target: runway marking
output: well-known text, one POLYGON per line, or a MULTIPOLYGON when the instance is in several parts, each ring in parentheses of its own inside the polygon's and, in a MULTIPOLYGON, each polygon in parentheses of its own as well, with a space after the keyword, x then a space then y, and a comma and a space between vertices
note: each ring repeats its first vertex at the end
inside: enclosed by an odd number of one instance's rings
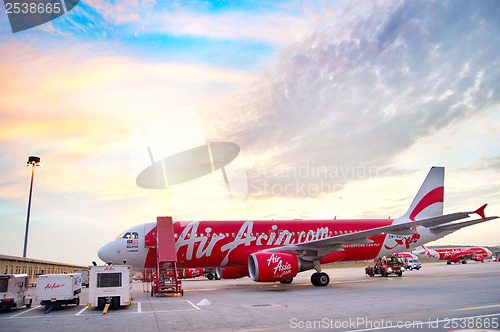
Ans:
POLYGON ((491 305, 475 307, 459 308, 451 309, 435 310, 427 312, 417 312, 406 314, 409 317, 416 316, 420 316, 430 314, 436 314, 452 312, 463 311, 492 308, 496 307, 500 307, 500 304, 496 305, 495 303, 495 305, 491 305))
POLYGON ((36 306, 34 307, 33 307, 25 311, 23 311, 19 313, 9 317, 9 319, 12 318, 17 317, 23 314, 31 311, 40 307, 41 306, 36 306))
POLYGON ((207 288, 203 289, 199 288, 201 289, 184 289, 184 292, 189 292, 194 291, 198 292, 199 291, 216 291, 219 289, 213 288, 207 288))
POLYGON ((142 313, 142 303, 141 302, 137 302, 138 306, 137 311, 137 313, 142 313))
POLYGON ((500 307, 500 304, 497 304, 495 305, 481 306, 477 307, 473 307, 457 309, 453 310, 454 311, 464 311, 469 310, 484 309, 489 308, 500 307))
POLYGON ((197 310, 201 310, 201 308, 200 308, 196 305, 191 302, 192 301, 186 300, 186 302, 187 302, 197 310))
POLYGON ((79 311, 79 312, 75 314, 75 316, 79 316, 80 315, 86 310, 90 307, 88 306, 84 306, 84 308, 79 311))
MULTIPOLYGON (((356 332, 371 331, 382 330, 397 329, 401 329, 402 327, 403 326, 396 325, 393 325, 389 326, 385 326, 363 329, 345 331, 348 332, 356 332)), ((450 318, 446 318, 442 319, 437 319, 433 321, 423 322, 425 321, 419 322, 419 326, 430 325, 431 323, 435 324, 436 323, 448 323, 450 322, 450 318)), ((476 316, 462 317, 458 319, 463 320, 475 319, 491 317, 500 316, 500 312, 496 314, 492 314, 476 316)))

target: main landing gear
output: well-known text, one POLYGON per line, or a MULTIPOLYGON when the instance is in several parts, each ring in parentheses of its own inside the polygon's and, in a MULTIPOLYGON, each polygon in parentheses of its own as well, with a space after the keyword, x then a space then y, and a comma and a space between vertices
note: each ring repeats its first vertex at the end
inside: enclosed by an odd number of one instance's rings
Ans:
POLYGON ((330 280, 329 276, 326 272, 321 272, 321 267, 319 261, 314 261, 314 267, 317 271, 311 275, 311 283, 315 286, 326 286, 329 284, 330 280))
POLYGON ((316 272, 311 275, 311 283, 315 286, 327 286, 329 283, 330 279, 328 274, 324 272, 316 272))

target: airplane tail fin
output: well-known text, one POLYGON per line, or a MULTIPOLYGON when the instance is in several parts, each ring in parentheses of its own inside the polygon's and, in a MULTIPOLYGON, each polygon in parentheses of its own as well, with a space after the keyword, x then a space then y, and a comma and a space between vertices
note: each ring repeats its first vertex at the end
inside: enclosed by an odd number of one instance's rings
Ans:
POLYGON ((409 208, 404 215, 396 219, 396 222, 404 222, 409 220, 413 221, 423 219, 435 217, 443 215, 444 189, 444 167, 432 167, 414 199, 409 208))
POLYGON ((421 255, 425 254, 428 250, 425 246, 422 245, 422 246, 417 247, 411 251, 412 254, 417 255, 421 255))

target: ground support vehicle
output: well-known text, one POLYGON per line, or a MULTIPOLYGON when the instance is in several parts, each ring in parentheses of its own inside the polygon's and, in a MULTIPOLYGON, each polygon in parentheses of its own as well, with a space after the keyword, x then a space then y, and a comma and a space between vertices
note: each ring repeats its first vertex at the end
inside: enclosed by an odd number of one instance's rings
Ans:
POLYGON ((26 306, 26 308, 30 308, 32 303, 32 299, 27 295, 28 283, 28 274, 5 274, 0 276, 0 311, 5 312, 10 311, 11 308, 16 307, 26 306))
POLYGON ((82 275, 81 283, 84 287, 88 288, 89 284, 88 281, 89 271, 87 270, 75 270, 74 273, 81 273, 82 275))
POLYGON ((404 263, 404 266, 405 270, 418 270, 423 266, 417 256, 411 253, 403 252, 399 253, 393 255, 398 256, 402 258, 404 263))
POLYGON ((121 306, 127 306, 132 304, 133 298, 131 297, 131 293, 133 277, 133 272, 131 266, 127 265, 106 265, 102 266, 90 266, 89 287, 89 298, 88 307, 96 306, 106 314, 108 308, 117 309, 121 306))
POLYGON ((80 302, 79 294, 81 293, 82 283, 82 275, 79 273, 72 273, 68 274, 47 274, 38 276, 36 291, 36 298, 40 301, 40 305, 45 306, 46 309, 45 314, 55 308, 59 308, 63 305, 74 304, 78 306, 80 302))
POLYGON ((405 258, 404 259, 404 264, 405 270, 419 270, 422 266, 422 265, 419 259, 405 258))
POLYGON ((404 269, 404 264, 402 258, 398 256, 383 256, 377 260, 375 266, 369 266, 365 268, 365 274, 372 277, 376 275, 381 275, 382 277, 386 277, 391 274, 395 274, 400 277, 402 276, 404 269))

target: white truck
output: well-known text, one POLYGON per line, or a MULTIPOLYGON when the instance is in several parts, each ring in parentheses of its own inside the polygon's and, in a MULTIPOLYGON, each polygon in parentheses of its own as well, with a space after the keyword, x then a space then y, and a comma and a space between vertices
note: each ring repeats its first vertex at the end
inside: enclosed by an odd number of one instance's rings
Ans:
POLYGON ((88 288, 89 284, 88 283, 88 270, 75 270, 74 273, 81 273, 82 275, 82 277, 81 282, 84 287, 88 288))
POLYGON ((53 308, 58 308, 63 305, 74 304, 78 306, 80 302, 79 294, 81 293, 82 283, 82 275, 79 273, 72 273, 68 274, 47 274, 38 276, 36 290, 36 298, 40 301, 40 305, 45 306, 48 312, 53 308))
POLYGON ((24 305, 28 308, 30 308, 32 303, 32 299, 27 295, 28 281, 28 274, 5 274, 0 276, 0 312, 9 311, 13 307, 20 307, 24 305))
POLYGON ((127 306, 132 304, 133 298, 131 297, 131 293, 133 277, 133 272, 131 266, 127 265, 106 265, 102 266, 90 266, 89 285, 89 307, 96 306, 101 310, 104 310, 105 306, 109 303, 112 309, 117 309, 121 306, 127 306))

